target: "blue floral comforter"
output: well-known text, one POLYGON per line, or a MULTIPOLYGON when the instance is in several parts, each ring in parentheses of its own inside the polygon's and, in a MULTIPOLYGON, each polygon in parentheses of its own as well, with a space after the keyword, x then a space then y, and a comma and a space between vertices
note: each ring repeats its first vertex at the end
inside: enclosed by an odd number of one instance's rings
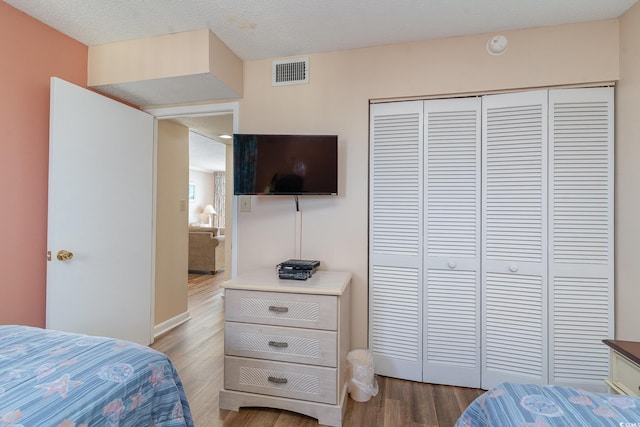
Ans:
POLYGON ((512 426, 543 427, 564 427, 611 426, 620 427, 633 426, 640 427, 640 398, 592 392, 576 388, 556 386, 541 386, 526 384, 504 383, 486 392, 469 405, 457 422, 455 427, 508 427, 512 426))
POLYGON ((0 326, 0 426, 75 427, 100 426, 157 426, 162 427, 193 426, 187 399, 177 372, 167 356, 150 348, 129 342, 22 326, 0 326))

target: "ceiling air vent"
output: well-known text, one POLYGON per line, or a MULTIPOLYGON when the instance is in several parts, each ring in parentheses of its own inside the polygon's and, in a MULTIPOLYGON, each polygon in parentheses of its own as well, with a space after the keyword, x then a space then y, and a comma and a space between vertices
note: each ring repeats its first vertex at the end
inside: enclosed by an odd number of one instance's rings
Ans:
POLYGON ((272 64, 272 86, 278 86, 300 84, 307 84, 309 81, 309 58, 297 58, 297 59, 273 61, 272 64))

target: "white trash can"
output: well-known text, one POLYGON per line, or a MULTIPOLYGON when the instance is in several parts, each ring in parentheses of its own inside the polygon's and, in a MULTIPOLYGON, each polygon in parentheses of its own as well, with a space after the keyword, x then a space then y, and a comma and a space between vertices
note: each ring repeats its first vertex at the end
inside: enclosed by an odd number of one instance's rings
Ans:
POLYGON ((375 370, 373 356, 369 350, 363 349, 351 350, 347 355, 347 367, 350 378, 347 389, 352 399, 359 402, 366 402, 373 396, 378 395, 378 384, 374 374, 375 370))

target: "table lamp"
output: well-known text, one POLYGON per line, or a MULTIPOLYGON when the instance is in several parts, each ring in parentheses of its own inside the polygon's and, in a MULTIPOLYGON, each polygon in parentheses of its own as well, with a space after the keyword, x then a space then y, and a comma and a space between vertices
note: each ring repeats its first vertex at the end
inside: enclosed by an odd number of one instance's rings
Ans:
POLYGON ((211 204, 209 204, 204 208, 203 213, 207 215, 209 227, 212 227, 213 225, 212 216, 217 214, 215 210, 211 204))

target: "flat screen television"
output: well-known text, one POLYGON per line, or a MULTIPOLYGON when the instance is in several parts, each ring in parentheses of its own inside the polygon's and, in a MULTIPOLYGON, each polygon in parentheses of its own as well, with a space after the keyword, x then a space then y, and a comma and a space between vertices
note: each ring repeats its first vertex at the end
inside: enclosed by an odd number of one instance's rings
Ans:
POLYGON ((337 163, 337 135, 282 135, 260 134, 234 134, 233 147, 234 169, 234 195, 338 195, 337 163))

